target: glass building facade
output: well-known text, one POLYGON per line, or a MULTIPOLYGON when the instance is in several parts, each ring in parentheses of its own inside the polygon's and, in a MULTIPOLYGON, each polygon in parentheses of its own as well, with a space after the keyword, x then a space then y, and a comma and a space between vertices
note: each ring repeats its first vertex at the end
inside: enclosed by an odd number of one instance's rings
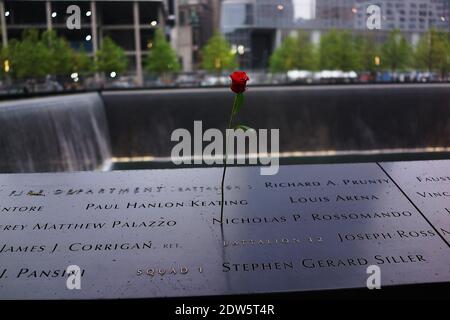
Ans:
POLYGON ((377 30, 376 39, 385 39, 390 30, 399 29, 413 41, 417 41, 421 34, 433 28, 449 32, 450 0, 317 0, 308 2, 299 0, 224 0, 222 4, 221 21, 221 30, 234 47, 245 47, 244 52, 238 55, 241 67, 256 69, 267 67, 269 56, 286 36, 297 30, 304 30, 311 34, 311 40, 317 44, 321 34, 331 29, 338 29, 349 30, 355 33, 366 32, 367 28, 366 23, 369 16, 366 11, 369 5, 378 5, 381 10, 381 30, 377 30), (304 11, 299 14, 299 10, 308 11, 307 18, 303 17, 304 11))
POLYGON ((316 16, 315 18, 317 27, 327 29, 331 28, 365 30, 366 26, 367 15, 366 10, 368 6, 373 5, 379 6, 381 10, 381 29, 387 31, 398 29, 404 32, 425 32, 431 28, 443 30, 449 30, 449 12, 450 0, 378 0, 374 1, 364 0, 321 0, 316 2, 316 16))
POLYGON ((398 29, 405 32, 425 32, 431 28, 443 30, 449 30, 449 9, 450 1, 446 0, 382 0, 374 1, 360 0, 355 2, 355 13, 354 27, 357 29, 364 29, 366 18, 365 8, 371 4, 375 4, 379 6, 381 10, 382 20, 382 29, 398 29))
POLYGON ((269 0, 225 0, 222 2, 221 17, 221 30, 234 48, 242 48, 237 51, 240 65, 246 68, 258 69, 266 67, 270 56, 276 46, 281 34, 293 29, 295 24, 293 0, 281 0, 277 1, 269 0))
POLYGON ((120 46, 124 49, 128 57, 129 74, 139 75, 142 71, 137 63, 139 56, 142 62, 148 52, 156 28, 164 28, 166 23, 167 9, 166 1, 160 0, 122 1, 107 0, 85 1, 31 1, 3 0, 4 7, 5 31, 2 35, 3 44, 14 38, 20 38, 25 29, 34 28, 43 31, 51 29, 68 40, 71 46, 75 49, 82 47, 92 56, 101 45, 104 36, 109 36, 120 46), (66 23, 68 17, 67 8, 74 4, 80 7, 81 13, 81 29, 68 29, 66 23))

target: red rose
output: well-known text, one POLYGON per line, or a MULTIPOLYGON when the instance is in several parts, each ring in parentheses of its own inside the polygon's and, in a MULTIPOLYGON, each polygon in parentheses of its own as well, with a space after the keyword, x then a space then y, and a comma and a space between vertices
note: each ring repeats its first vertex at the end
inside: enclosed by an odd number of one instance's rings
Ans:
POLYGON ((231 74, 230 77, 232 81, 230 89, 237 94, 242 93, 246 90, 246 84, 249 79, 246 73, 241 71, 236 71, 231 74))

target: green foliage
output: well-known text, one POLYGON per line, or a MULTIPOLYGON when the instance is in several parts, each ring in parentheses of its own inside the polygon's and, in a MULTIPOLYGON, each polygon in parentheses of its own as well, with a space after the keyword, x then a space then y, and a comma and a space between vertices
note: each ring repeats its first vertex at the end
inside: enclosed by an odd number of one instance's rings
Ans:
POLYGON ((375 60, 377 56, 380 60, 380 55, 381 55, 379 46, 374 39, 373 35, 370 34, 366 36, 361 36, 356 39, 356 43, 358 55, 358 59, 359 69, 355 70, 368 71, 374 74, 378 69, 378 67, 375 60))
POLYGON ((408 67, 411 60, 412 53, 411 55, 412 50, 409 44, 403 35, 399 30, 392 30, 389 34, 388 38, 383 44, 381 49, 382 57, 381 61, 382 65, 385 69, 390 69, 391 71, 402 70, 408 67))
POLYGON ((285 72, 290 70, 297 69, 297 64, 298 42, 294 37, 287 37, 283 42, 280 47, 276 49, 270 58, 269 67, 272 72, 285 72))
POLYGON ((319 62, 321 70, 341 70, 345 71, 358 70, 360 69, 360 64, 359 53, 357 49, 356 43, 350 33, 346 31, 340 31, 332 30, 322 36, 320 44, 319 55, 319 62))
POLYGON ((202 50, 202 59, 203 57, 202 65, 207 71, 219 73, 225 70, 231 70, 236 69, 238 65, 235 54, 231 53, 231 46, 221 34, 215 33, 209 40, 208 42, 202 50))
MULTIPOLYGON (((1 47, 0 52, 0 77, 3 79, 7 73, 4 69, 5 63, 6 60, 7 62, 9 67, 10 63, 10 47, 1 47)), ((14 40, 11 41, 14 43, 14 40)))
POLYGON ((176 52, 173 49, 170 44, 166 39, 164 34, 162 30, 156 29, 155 35, 152 48, 147 58, 145 63, 147 71, 155 73, 160 74, 167 72, 175 72, 180 70, 180 66, 176 52))
POLYGON ((46 66, 46 73, 58 76, 66 76, 70 74, 72 70, 72 66, 73 58, 75 53, 66 40, 62 37, 58 37, 55 31, 45 31, 42 35, 41 40, 47 51, 46 54, 48 60, 45 64, 46 66))
MULTIPOLYGON (((324 70, 361 71, 367 71, 374 73, 381 67, 377 64, 376 59, 382 64, 383 68, 394 70, 403 69, 409 66, 411 55, 411 49, 409 44, 402 34, 397 30, 392 31, 389 35, 385 43, 381 46, 377 44, 373 34, 355 37, 349 31, 343 31, 331 30, 322 36, 318 50, 318 55, 315 54, 315 49, 304 34, 301 34, 297 37, 288 37, 282 44, 272 55, 270 61, 270 70, 276 72, 283 72, 294 69, 315 70, 315 56, 319 58, 317 62, 319 69, 324 70)), ((443 61, 443 53, 449 51, 445 51, 443 46, 439 45, 438 55, 440 60, 443 61)))
POLYGON ((419 42, 415 52, 415 66, 419 69, 425 69, 429 71, 439 71, 442 75, 450 70, 450 44, 447 33, 437 31, 434 29, 430 29, 427 33, 423 35, 419 42))
POLYGON ((96 69, 101 72, 109 73, 114 72, 118 73, 123 72, 127 69, 128 61, 124 50, 114 42, 111 38, 107 36, 103 39, 102 46, 97 52, 96 57, 96 69))
POLYGON ((270 58, 269 67, 272 72, 283 72, 296 69, 307 70, 311 70, 315 69, 314 56, 314 49, 306 34, 304 33, 299 33, 296 37, 291 36, 286 38, 278 49, 277 48, 270 58))
POLYGON ((10 40, 7 50, 8 59, 10 62, 11 75, 19 79, 32 78, 40 78, 46 76, 48 69, 48 60, 50 56, 46 45, 39 36, 39 32, 35 29, 28 29, 23 32, 21 41, 15 40, 10 40))
POLYGON ((254 130, 254 129, 245 125, 242 125, 240 124, 234 127, 235 131, 236 130, 240 129, 244 131, 245 132, 249 130, 254 130))
POLYGON ((63 38, 57 36, 56 32, 52 31, 48 31, 44 32, 40 35, 36 29, 26 29, 22 35, 22 39, 11 39, 7 47, 2 48, 0 56, 1 56, 2 72, 4 68, 5 60, 8 60, 10 70, 9 75, 14 78, 18 79, 37 78, 42 78, 48 74, 59 76, 67 76, 74 72, 81 74, 88 74, 92 72, 92 61, 84 50, 77 52, 71 48, 68 42, 63 38))
POLYGON ((76 72, 81 75, 88 75, 93 73, 94 69, 94 65, 93 61, 88 55, 84 47, 82 46, 78 51, 74 52, 72 59, 72 65, 71 72, 76 72))

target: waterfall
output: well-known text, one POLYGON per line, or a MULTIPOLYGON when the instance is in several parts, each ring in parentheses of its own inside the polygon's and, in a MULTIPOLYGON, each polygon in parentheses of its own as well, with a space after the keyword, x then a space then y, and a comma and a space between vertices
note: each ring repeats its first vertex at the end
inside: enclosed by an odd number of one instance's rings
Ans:
POLYGON ((108 129, 102 100, 98 93, 87 93, 40 98, 24 99, 4 102, 0 102, 0 173, 7 173, 74 171, 80 171, 101 169, 108 165, 111 158, 111 150, 108 129))

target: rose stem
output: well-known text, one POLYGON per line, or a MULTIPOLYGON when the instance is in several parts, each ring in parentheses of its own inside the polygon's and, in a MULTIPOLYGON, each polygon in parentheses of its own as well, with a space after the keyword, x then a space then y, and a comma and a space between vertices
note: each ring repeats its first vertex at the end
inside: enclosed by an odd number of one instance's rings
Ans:
MULTIPOLYGON (((224 184, 226 171, 227 165, 227 149, 228 143, 227 145, 228 139, 228 133, 226 129, 225 140, 225 159, 224 163, 222 179, 221 184, 221 215, 220 222, 222 225, 223 221, 224 200, 224 184)), ((228 124, 227 129, 231 129, 233 118, 235 106, 237 102, 237 95, 236 93, 235 97, 230 117, 228 124)))

